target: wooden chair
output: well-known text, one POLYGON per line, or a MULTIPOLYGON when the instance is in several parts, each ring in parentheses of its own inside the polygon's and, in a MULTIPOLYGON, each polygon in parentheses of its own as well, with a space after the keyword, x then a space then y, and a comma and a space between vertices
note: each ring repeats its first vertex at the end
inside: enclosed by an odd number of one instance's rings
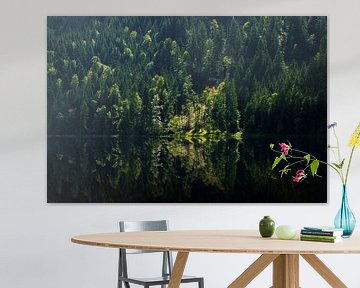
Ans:
MULTIPOLYGON (((125 249, 119 249, 118 282, 118 288, 122 288, 122 284, 124 283, 125 288, 130 288, 130 283, 140 285, 145 288, 149 288, 151 286, 161 285, 162 288, 165 288, 169 282, 173 266, 173 260, 171 252, 167 251, 166 252, 145 250, 125 249), (140 254, 142 253, 163 253, 162 268, 162 274, 160 277, 140 278, 129 277, 127 266, 127 254, 140 254)), ((120 221, 120 232, 149 231, 168 231, 168 220, 160 220, 158 221, 120 221)), ((191 283, 193 282, 198 283, 198 288, 204 288, 204 280, 202 277, 188 276, 183 275, 181 283, 191 283)))

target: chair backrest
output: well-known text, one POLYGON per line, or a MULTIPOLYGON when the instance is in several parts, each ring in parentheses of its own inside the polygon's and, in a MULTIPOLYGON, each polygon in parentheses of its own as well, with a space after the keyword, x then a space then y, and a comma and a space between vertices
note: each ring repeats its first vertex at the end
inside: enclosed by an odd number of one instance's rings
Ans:
POLYGON ((167 220, 158 220, 154 221, 120 221, 120 231, 123 232, 147 231, 167 231, 169 226, 167 220))
MULTIPOLYGON (((143 250, 129 249, 119 249, 119 275, 123 276, 128 277, 127 266, 127 259, 126 255, 129 254, 152 253, 159 253, 159 252, 163 253, 162 274, 163 276, 168 275, 172 273, 173 262, 172 255, 169 251, 164 252, 158 251, 143 250)), ((157 221, 119 221, 120 228, 120 232, 126 232, 149 231, 166 231, 169 229, 168 220, 159 220, 157 221)))
MULTIPOLYGON (((127 232, 148 231, 167 231, 169 226, 167 220, 158 220, 154 221, 121 221, 119 222, 120 228, 120 232, 127 232)), ((134 254, 147 253, 151 253, 160 252, 158 251, 142 250, 130 249, 126 249, 126 254, 134 254)))

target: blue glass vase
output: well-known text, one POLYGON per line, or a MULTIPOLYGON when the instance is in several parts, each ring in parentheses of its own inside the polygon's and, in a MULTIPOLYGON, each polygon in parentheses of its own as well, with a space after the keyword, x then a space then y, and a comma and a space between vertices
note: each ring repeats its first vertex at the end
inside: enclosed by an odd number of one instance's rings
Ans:
POLYGON ((351 236, 353 232, 355 227, 356 221, 355 217, 350 208, 348 202, 346 185, 343 185, 342 190, 342 199, 341 206, 335 218, 334 223, 336 228, 341 228, 344 230, 343 233, 343 237, 347 238, 351 236))

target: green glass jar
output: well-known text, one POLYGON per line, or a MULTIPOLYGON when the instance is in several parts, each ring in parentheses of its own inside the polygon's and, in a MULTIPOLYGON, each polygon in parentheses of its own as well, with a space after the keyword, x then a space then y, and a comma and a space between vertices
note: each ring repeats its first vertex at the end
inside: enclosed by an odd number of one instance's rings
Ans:
POLYGON ((264 217, 259 223, 259 231, 262 237, 270 237, 274 234, 275 228, 275 223, 271 218, 270 216, 264 216, 264 217))

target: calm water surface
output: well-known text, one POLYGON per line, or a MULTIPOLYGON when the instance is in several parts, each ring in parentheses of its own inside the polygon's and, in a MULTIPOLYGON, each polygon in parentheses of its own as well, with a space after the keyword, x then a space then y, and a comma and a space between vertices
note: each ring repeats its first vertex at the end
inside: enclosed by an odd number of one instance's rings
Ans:
POLYGON ((246 137, 241 141, 233 140, 200 143, 195 141, 191 142, 170 139, 132 138, 124 140, 112 137, 48 137, 48 202, 67 203, 73 202, 90 203, 323 203, 327 201, 327 187, 326 170, 323 166, 318 172, 322 177, 311 177, 299 184, 293 183, 290 174, 281 178, 279 172, 271 170, 271 165, 276 154, 269 150, 269 144, 282 142, 288 139, 293 143, 303 143, 296 146, 312 152, 320 158, 326 159, 326 139, 292 137, 276 139, 268 137, 246 137))

